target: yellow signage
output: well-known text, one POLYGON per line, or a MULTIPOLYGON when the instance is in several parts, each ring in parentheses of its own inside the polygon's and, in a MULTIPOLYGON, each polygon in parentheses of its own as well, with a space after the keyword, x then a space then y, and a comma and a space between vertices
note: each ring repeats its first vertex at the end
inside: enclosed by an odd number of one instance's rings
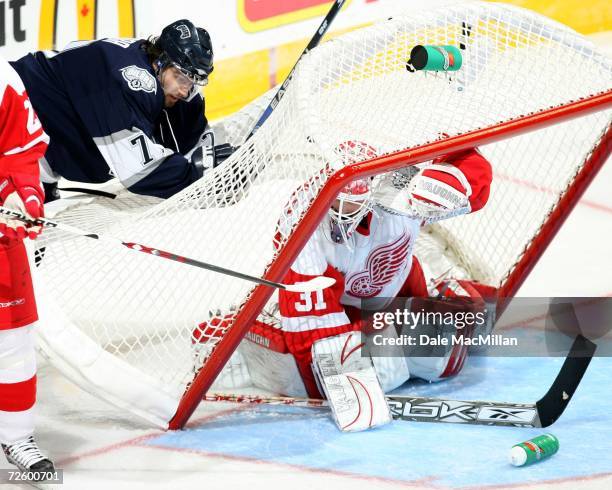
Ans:
POLYGON ((57 16, 57 0, 41 0, 40 15, 39 27, 38 48, 41 50, 50 50, 55 48, 55 39, 57 16))
POLYGON ((96 0, 76 0, 77 18, 77 32, 79 40, 91 40, 96 38, 96 0))
POLYGON ((134 0, 117 0, 118 4, 118 15, 119 37, 131 38, 135 37, 135 27, 134 4, 134 0))

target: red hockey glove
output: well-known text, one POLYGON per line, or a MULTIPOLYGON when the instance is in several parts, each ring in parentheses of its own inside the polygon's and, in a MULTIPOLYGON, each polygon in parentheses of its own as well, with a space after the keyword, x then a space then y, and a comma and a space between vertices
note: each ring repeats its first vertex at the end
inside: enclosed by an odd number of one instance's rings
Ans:
MULTIPOLYGON (((27 174, 11 174, 13 175, 0 177, 0 204, 5 207, 24 213, 33 220, 44 217, 44 191, 37 177, 27 174)), ((37 225, 32 226, 22 222, 4 217, 0 217, 0 233, 10 238, 24 239, 28 237, 33 240, 42 231, 42 226, 37 225)))

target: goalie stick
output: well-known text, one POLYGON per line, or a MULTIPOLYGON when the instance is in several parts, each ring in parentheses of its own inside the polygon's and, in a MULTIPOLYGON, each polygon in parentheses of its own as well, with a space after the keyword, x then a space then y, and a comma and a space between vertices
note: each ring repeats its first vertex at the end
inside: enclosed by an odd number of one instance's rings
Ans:
POLYGON ((0 206, 0 215, 32 225, 43 225, 49 228, 56 228, 77 235, 126 247, 132 250, 163 258, 234 277, 262 285, 295 292, 311 292, 332 286, 336 281, 332 278, 320 276, 308 281, 290 285, 274 282, 208 263, 137 243, 131 242, 125 242, 112 236, 88 232, 72 226, 57 221, 41 218, 34 220, 28 219, 26 215, 20 212, 0 206))
POLYGON ((266 121, 283 97, 298 65, 300 61, 308 52, 316 47, 324 36, 335 17, 345 2, 345 0, 336 0, 331 7, 324 19, 306 47, 299 57, 292 69, 256 123, 246 139, 247 142, 263 124, 266 121))
MULTIPOLYGON (((581 335, 577 335, 557 376, 546 394, 535 403, 516 403, 485 401, 468 401, 398 395, 390 395, 386 396, 393 418, 399 420, 421 422, 437 422, 495 426, 544 428, 553 424, 564 412, 588 367, 596 349, 596 345, 581 335)), ((329 407, 326 400, 317 399, 282 397, 263 397, 248 395, 216 394, 206 394, 203 401, 224 401, 255 404, 288 405, 306 407, 329 407)))

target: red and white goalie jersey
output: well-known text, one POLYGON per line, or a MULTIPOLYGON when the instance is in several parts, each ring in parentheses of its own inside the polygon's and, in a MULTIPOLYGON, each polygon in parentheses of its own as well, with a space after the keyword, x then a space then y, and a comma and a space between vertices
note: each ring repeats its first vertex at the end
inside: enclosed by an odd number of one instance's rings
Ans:
MULTIPOLYGON (((298 293, 285 290, 279 291, 279 307, 281 318, 281 327, 287 348, 294 356, 309 396, 320 396, 311 369, 311 348, 314 341, 359 329, 359 309, 364 301, 377 301, 376 308, 386 307, 383 297, 389 302, 396 297, 427 297, 427 288, 421 268, 412 252, 423 220, 392 213, 374 203, 345 240, 338 240, 334 233, 334 219, 329 214, 315 232, 294 263, 283 282, 289 284, 306 281, 321 275, 334 278, 337 282, 330 288, 310 293, 298 293)), ((461 188, 469 201, 468 210, 473 213, 483 207, 488 199, 491 176, 491 164, 476 150, 469 150, 436 159, 433 165, 424 165, 420 173, 444 187, 462 181, 461 188)), ((428 195, 424 200, 431 203, 428 195)))

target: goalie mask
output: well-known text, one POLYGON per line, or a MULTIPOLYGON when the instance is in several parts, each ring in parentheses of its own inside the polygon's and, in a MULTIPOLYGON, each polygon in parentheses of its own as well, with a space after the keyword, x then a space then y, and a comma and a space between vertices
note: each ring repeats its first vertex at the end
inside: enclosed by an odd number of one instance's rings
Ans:
POLYGON ((334 243, 347 243, 350 238, 357 227, 367 214, 371 211, 373 203, 370 178, 354 180, 342 190, 336 199, 329 212, 331 227, 331 238, 334 243))
POLYGON ((164 28, 154 44, 162 53, 157 62, 157 67, 160 73, 165 67, 174 66, 184 78, 184 83, 190 87, 188 94, 185 100, 189 101, 198 93, 199 88, 207 84, 209 75, 213 70, 213 52, 211 40, 207 31, 202 28, 196 28, 190 20, 183 19, 172 23, 164 28))

